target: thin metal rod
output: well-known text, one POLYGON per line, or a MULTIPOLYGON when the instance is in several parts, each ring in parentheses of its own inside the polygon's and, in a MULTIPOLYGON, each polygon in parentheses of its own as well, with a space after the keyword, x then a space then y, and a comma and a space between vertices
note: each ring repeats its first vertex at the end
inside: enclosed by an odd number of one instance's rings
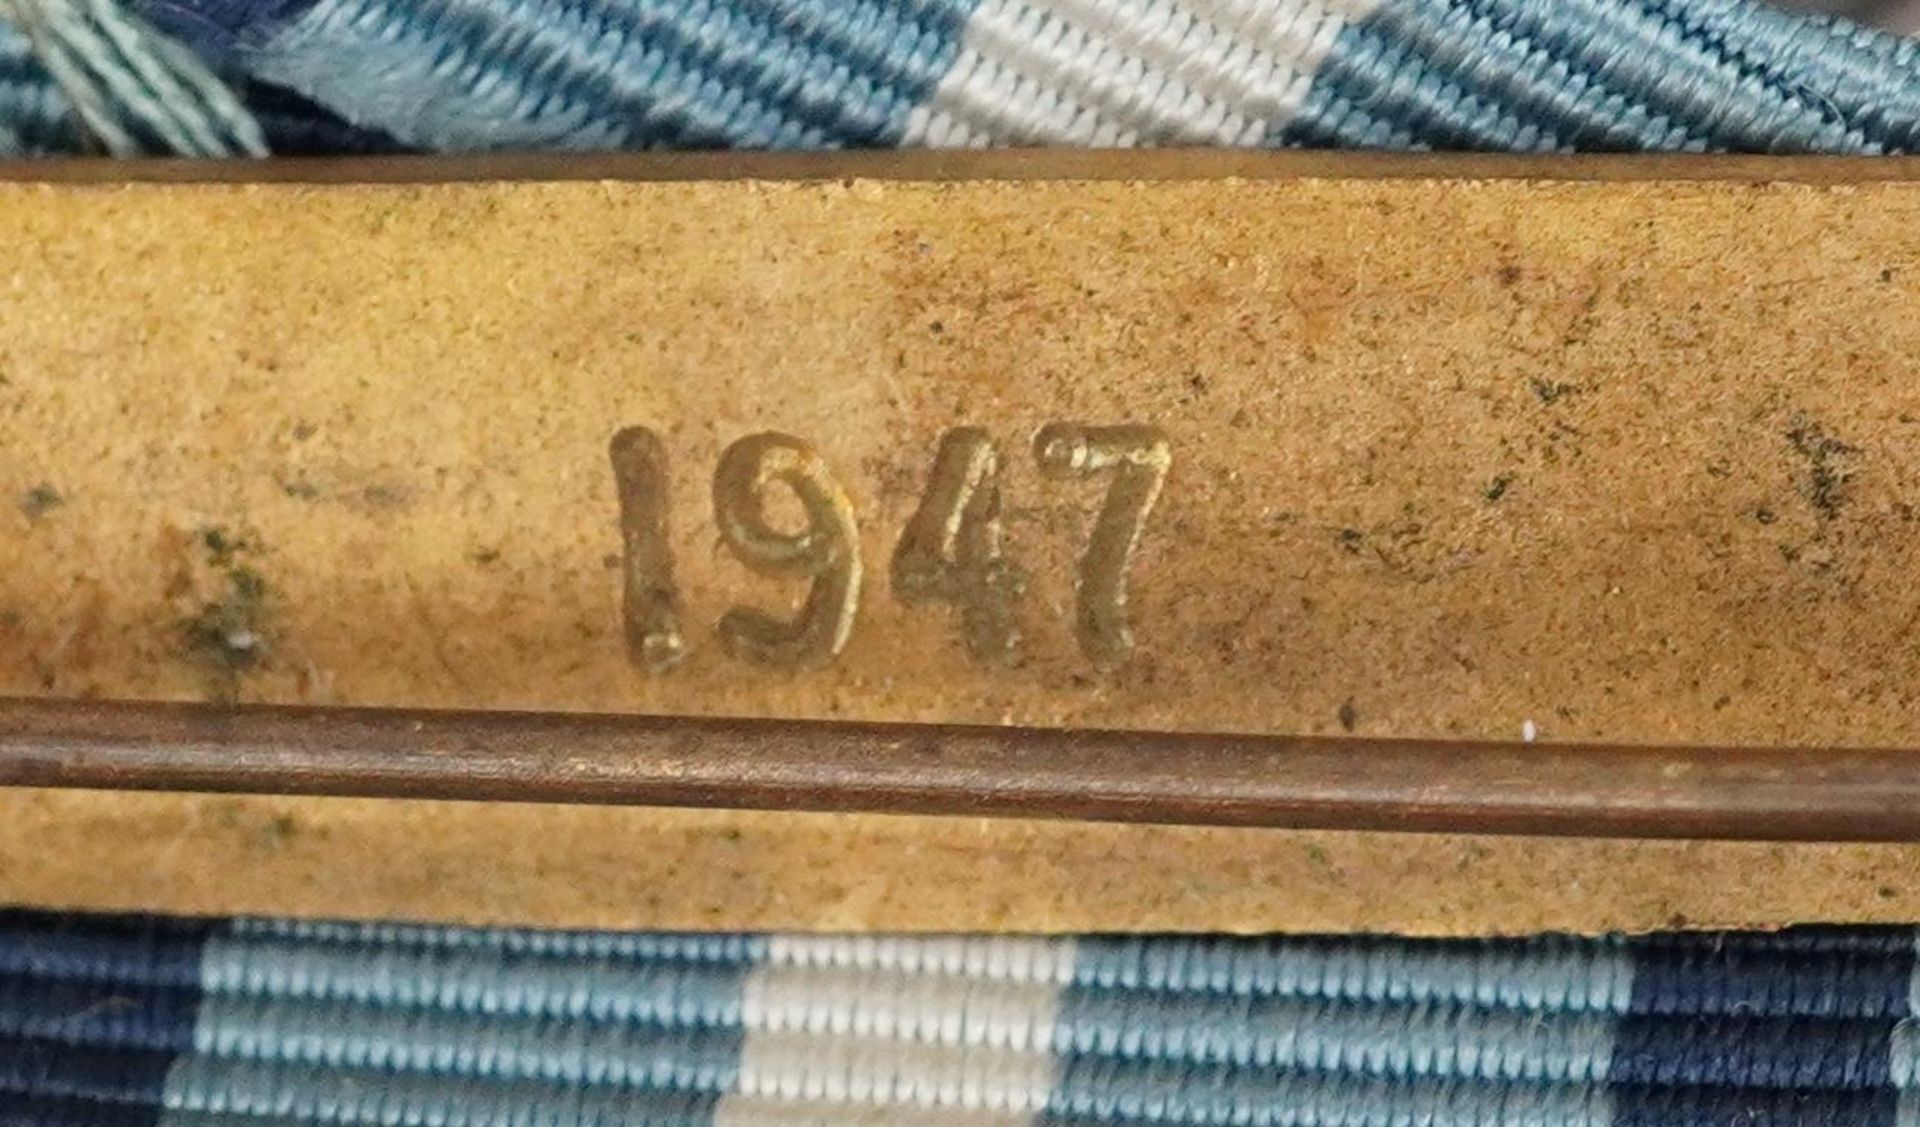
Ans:
POLYGON ((1411 153, 1309 150, 1163 149, 1084 150, 1019 148, 987 150, 919 150, 816 152, 662 151, 639 153, 516 153, 277 158, 272 161, 180 159, 0 160, 0 183, 425 184, 513 181, 715 181, 744 179, 817 182, 855 179, 944 182, 964 180, 1139 181, 1326 179, 1540 180, 1574 182, 1628 181, 1847 184, 1920 180, 1920 158, 1909 156, 1781 156, 1734 154, 1638 154, 1411 153))
POLYGON ((1180 824, 1486 833, 1820 841, 1920 841, 1920 751, 1617 746, 1156 733, 686 717, 300 708, 0 700, 0 785, 1035 817, 1180 824))

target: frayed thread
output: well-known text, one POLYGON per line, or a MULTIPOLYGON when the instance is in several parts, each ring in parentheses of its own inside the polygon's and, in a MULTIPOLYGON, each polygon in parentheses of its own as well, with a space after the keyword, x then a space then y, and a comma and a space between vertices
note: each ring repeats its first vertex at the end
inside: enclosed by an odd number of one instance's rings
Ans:
POLYGON ((268 154, 263 131, 235 93, 191 51, 124 11, 114 0, 0 0, 0 14, 23 32, 36 57, 70 104, 92 147, 111 156, 257 157, 268 154))

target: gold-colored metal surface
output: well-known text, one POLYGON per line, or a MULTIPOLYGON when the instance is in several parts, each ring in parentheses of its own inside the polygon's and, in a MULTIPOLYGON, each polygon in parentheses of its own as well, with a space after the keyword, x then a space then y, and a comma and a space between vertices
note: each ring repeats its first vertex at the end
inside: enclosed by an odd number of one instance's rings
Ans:
POLYGON ((0 331, 0 487, 14 496, 0 569, 0 693, 243 701, 581 710, 1413 737, 1883 747, 1920 742, 1912 575, 1920 557, 1920 384, 1920 182, 1907 164, 1539 163, 1173 157, 988 158, 749 166, 802 179, 701 178, 699 162, 666 161, 660 179, 499 182, 469 167, 448 183, 14 183, 0 186, 8 300, 0 331))
POLYGON ((0 690, 18 692, 1231 730, 1515 738, 1529 720, 1542 738, 1771 744, 1913 742, 1920 648, 1911 645, 1915 443, 1917 185, 1282 178, 1136 182, 568 182, 349 187, 278 185, 6 186, 0 196, 12 287, 0 339, 0 470, 15 498, 1 584, 0 690), (1018 659, 982 660, 965 624, 889 574, 943 442, 975 430, 995 444, 1000 498, 995 554, 954 568, 995 571, 1018 659), (624 603, 670 555, 682 650, 676 664, 632 660, 624 603), (624 533, 609 441, 635 425, 658 435, 662 520, 624 533), (1134 454, 1037 436, 1148 434, 1134 454))

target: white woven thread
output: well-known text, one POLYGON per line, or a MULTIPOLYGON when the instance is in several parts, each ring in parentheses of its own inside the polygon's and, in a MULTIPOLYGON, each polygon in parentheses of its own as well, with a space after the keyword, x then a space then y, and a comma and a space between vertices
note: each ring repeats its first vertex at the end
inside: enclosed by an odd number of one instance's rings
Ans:
POLYGON ((1000 144, 1064 144, 1102 146, 1169 144, 1256 145, 1295 113, 1340 28, 1372 11, 1379 0, 984 0, 969 19, 955 63, 929 99, 909 116, 903 141, 907 146, 972 147, 1000 144))
POLYGON ((1074 965, 1074 944, 1065 940, 1000 938, 944 939, 777 937, 770 941, 767 962, 748 974, 742 997, 742 1023, 748 1031, 742 1049, 737 1092, 721 1101, 714 1116, 717 1127, 745 1127, 792 1122, 781 1105, 826 1104, 841 1111, 823 1113, 822 1122, 950 1124, 954 1127, 1012 1127, 1029 1122, 1050 1097, 1056 1075, 1055 1026, 1062 981, 1074 965))

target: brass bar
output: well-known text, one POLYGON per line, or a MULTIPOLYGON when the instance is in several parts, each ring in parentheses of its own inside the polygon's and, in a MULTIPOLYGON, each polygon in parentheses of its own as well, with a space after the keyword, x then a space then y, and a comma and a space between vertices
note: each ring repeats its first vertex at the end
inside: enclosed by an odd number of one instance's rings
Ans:
POLYGON ((1880 160, 1003 152, 815 155, 697 154, 222 164, 73 162, 0 165, 0 216, 11 279, 0 350, 0 698, 209 701, 208 707, 23 705, 0 709, 7 779, 239 793, 0 787, 0 901, 78 907, 631 927, 1527 931, 1914 919, 1914 847, 1336 832, 1332 826, 1911 842, 1920 562, 1920 161, 1880 160), (1027 814, 1053 820, 786 814, 796 808, 1027 814), (567 800, 563 803, 297 798, 295 792, 567 800), (793 536, 798 483, 813 491, 812 537, 793 536), (500 713, 279 712, 333 705, 500 713), (725 803, 704 811, 585 803, 725 803))
POLYGON ((1509 834, 1880 842, 1920 840, 1920 756, 1909 750, 1662 747, 1168 733, 726 718, 9 700, 0 703, 0 785, 1027 817, 1174 824, 1509 834))
POLYGON ((1337 735, 1667 745, 1920 747, 1914 567, 1919 561, 1920 164, 1749 159, 1621 162, 1333 154, 1004 154, 653 158, 195 167, 81 165, 0 168, 0 237, 15 277, 0 335, 0 695, 1337 735))

